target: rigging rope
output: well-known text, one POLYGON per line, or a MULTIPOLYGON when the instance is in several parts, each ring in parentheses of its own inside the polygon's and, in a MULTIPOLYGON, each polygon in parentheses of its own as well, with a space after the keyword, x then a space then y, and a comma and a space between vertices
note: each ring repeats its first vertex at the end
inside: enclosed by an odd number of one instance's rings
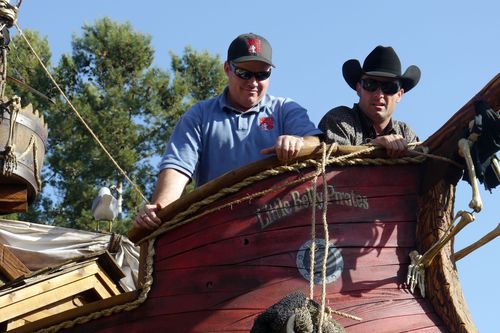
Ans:
POLYGON ((117 169, 126 179, 132 186, 136 192, 137 192, 147 204, 149 201, 144 195, 135 182, 130 179, 125 171, 121 168, 117 162, 102 143, 97 136, 76 109, 46 67, 30 43, 17 23, 18 22, 14 22, 15 27, 16 27, 20 34, 26 42, 28 46, 33 53, 48 76, 54 85, 75 114, 81 123, 104 152, 117 169))
MULTIPOLYGON (((326 165, 327 157, 326 146, 323 142, 323 147, 322 162, 320 167, 323 186, 323 196, 322 215, 322 219, 324 235, 324 252, 322 264, 322 287, 320 313, 319 321, 318 326, 319 333, 322 333, 325 309, 326 299, 326 278, 327 264, 329 245, 329 234, 327 217, 328 197, 328 192, 326 177, 326 165)), ((331 153, 333 149, 329 149, 329 153, 331 153)), ((316 196, 316 192, 314 192, 314 196, 316 196)), ((313 210, 315 210, 315 206, 313 206, 313 210)))

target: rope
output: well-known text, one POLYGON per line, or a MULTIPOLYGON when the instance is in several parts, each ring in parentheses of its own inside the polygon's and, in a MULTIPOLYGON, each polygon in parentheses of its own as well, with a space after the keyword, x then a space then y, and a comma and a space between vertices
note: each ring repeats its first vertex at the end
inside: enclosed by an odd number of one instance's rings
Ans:
POLYGON ((357 316, 346 313, 340 311, 334 310, 329 307, 327 307, 326 310, 327 310, 329 314, 333 314, 344 317, 350 319, 358 321, 362 321, 362 318, 361 318, 357 316))
POLYGON ((26 42, 28 46, 33 53, 48 76, 54 85, 75 114, 81 123, 90 134, 95 141, 98 145, 104 152, 117 169, 126 179, 132 186, 136 192, 140 195, 145 202, 149 202, 142 192, 139 188, 137 184, 131 180, 123 169, 119 165, 113 157, 99 139, 76 109, 50 73, 22 31, 17 22, 14 22, 15 27, 16 27, 20 34, 26 42))
MULTIPOLYGON (((322 288, 321 301, 319 321, 318 328, 319 326, 319 333, 322 333, 323 324, 326 299, 326 278, 327 264, 329 244, 329 234, 327 217, 326 212, 327 214, 328 199, 326 175, 326 162, 327 158, 326 151, 326 147, 323 143, 323 151, 321 169, 321 174, 323 182, 323 203, 322 210, 323 208, 322 218, 324 233, 325 242, 325 246, 322 265, 322 288)), ((313 206, 313 210, 315 210, 315 206, 313 206)))
POLYGON ((455 166, 460 169, 464 169, 464 166, 461 164, 456 162, 451 159, 441 156, 425 152, 421 152, 414 150, 409 150, 408 152, 411 154, 417 155, 434 159, 449 163, 450 164, 455 166))
POLYGON ((310 258, 309 287, 309 298, 314 300, 314 279, 315 263, 316 241, 316 200, 317 182, 318 174, 319 173, 315 172, 314 177, 312 181, 312 189, 313 193, 311 207, 312 205, 311 231, 311 241, 310 254, 310 258))

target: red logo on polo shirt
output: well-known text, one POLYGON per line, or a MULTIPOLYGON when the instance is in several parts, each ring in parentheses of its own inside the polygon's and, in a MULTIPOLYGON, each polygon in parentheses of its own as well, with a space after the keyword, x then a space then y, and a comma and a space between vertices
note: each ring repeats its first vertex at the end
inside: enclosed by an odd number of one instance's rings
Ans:
POLYGON ((247 42, 248 50, 249 54, 253 55, 262 53, 261 52, 261 40, 257 39, 248 39, 247 42))
POLYGON ((264 130, 272 130, 274 127, 274 119, 271 117, 263 117, 259 119, 259 127, 264 130))

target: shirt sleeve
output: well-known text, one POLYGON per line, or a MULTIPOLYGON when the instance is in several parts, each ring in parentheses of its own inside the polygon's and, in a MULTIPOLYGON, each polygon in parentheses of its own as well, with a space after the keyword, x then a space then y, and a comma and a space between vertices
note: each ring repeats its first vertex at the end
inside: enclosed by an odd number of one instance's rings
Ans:
POLYGON ((307 110, 294 101, 290 99, 285 99, 283 103, 283 112, 284 116, 283 135, 311 136, 320 136, 322 133, 314 124, 308 117, 307 110))
POLYGON ((170 168, 181 172, 192 178, 200 159, 200 154, 202 150, 201 129, 201 109, 195 104, 182 116, 175 127, 159 165, 159 170, 170 168))
POLYGON ((397 134, 399 134, 404 137, 407 143, 413 143, 418 142, 420 141, 418 137, 415 132, 411 129, 409 125, 405 123, 400 121, 396 121, 398 126, 397 129, 398 129, 397 134))
POLYGON ((353 125, 353 121, 348 110, 346 110, 339 108, 335 108, 326 113, 325 115, 321 120, 318 126, 320 130, 324 133, 322 137, 323 141, 328 144, 337 143, 340 145, 356 145, 356 131, 353 125))

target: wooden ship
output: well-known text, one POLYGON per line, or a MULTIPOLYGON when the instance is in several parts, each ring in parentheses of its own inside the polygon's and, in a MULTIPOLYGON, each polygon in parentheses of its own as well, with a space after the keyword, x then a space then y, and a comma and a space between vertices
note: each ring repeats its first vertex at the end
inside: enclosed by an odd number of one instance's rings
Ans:
MULTIPOLYGON (((500 101, 500 75, 498 75, 417 149, 398 159, 392 159, 373 147, 325 145, 307 148, 294 164, 284 165, 272 157, 232 171, 192 191, 161 211, 162 227, 151 233, 136 229, 129 230, 129 238, 141 246, 139 284, 136 290, 126 291, 118 284, 123 275, 107 252, 101 252, 32 272, 5 246, 0 243, 0 332, 140 332, 155 331, 178 332, 314 332, 354 332, 476 332, 460 286, 455 262, 463 253, 455 253, 450 239, 474 217, 469 213, 456 214, 454 204, 455 188, 464 171, 468 174, 473 189, 472 210, 481 210, 474 164, 469 158, 471 146, 488 145, 478 132, 471 132, 486 104, 498 134, 500 101), (276 306, 291 306, 290 297, 300 297, 300 307, 288 307, 281 317, 276 306), (312 326, 302 325, 308 317, 312 326)), ((23 212, 40 189, 39 180, 48 131, 42 117, 29 106, 22 108, 19 99, 2 96, 0 126, 0 212, 23 212)), ((498 162, 493 158, 491 167, 499 178, 498 162)))
MULTIPOLYGON (((324 320, 350 332, 476 332, 462 293, 455 266, 456 254, 448 240, 471 219, 466 213, 455 226, 454 199, 455 187, 467 165, 459 151, 459 142, 472 142, 468 134, 469 125, 476 117, 477 101, 484 101, 494 110, 500 110, 500 75, 497 75, 440 129, 423 143, 424 153, 415 152, 398 160, 389 159, 380 151, 365 147, 333 146, 310 147, 293 165, 282 165, 274 158, 269 158, 233 171, 191 192, 160 212, 164 225, 150 234, 132 228, 128 236, 141 246, 141 284, 137 290, 112 294, 108 297, 91 299, 71 308, 63 308, 39 319, 32 311, 2 321, 3 309, 0 303, 0 320, 8 332, 103 332, 163 330, 174 332, 256 332, 256 317, 289 295, 301 291, 325 310, 324 320), (11 326, 22 318, 25 324, 11 326)), ((0 290, 0 301, 18 293, 16 283, 7 283, 0 290)), ((282 332, 299 332, 289 316, 282 328, 282 332)), ((478 196, 474 196, 472 206, 480 204, 478 196)), ((22 271, 16 281, 24 281, 22 271)))

